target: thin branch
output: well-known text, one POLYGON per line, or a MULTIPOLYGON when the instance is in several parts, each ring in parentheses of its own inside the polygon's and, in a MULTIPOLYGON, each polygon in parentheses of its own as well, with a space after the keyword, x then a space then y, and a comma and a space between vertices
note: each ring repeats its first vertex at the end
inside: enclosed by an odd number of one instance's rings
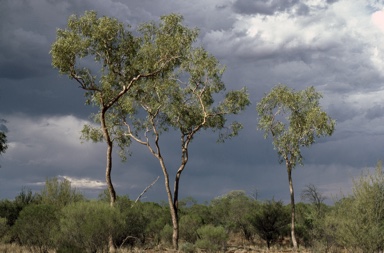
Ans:
POLYGON ((136 199, 134 203, 137 203, 144 194, 156 183, 160 176, 158 176, 152 183, 145 188, 142 192, 136 199))

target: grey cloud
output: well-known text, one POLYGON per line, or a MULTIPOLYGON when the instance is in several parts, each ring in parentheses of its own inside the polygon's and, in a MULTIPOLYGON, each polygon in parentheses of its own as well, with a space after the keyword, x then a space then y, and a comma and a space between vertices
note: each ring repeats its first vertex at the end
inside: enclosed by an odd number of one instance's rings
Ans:
MULTIPOLYGON (((60 123, 45 122, 23 124, 22 118, 37 119, 72 115, 79 120, 87 118, 98 109, 84 106, 83 92, 75 83, 50 67, 49 45, 55 40, 56 29, 65 27, 68 16, 74 13, 81 15, 85 10, 95 10, 101 15, 113 16, 135 28, 137 24, 152 20, 158 20, 159 16, 173 12, 183 14, 187 26, 201 28, 200 43, 228 67, 223 79, 229 90, 247 86, 253 104, 236 119, 245 124, 238 137, 223 144, 216 144, 216 134, 200 133, 191 144, 190 160, 181 179, 181 197, 191 196, 200 200, 209 200, 230 190, 259 190, 261 199, 275 198, 289 201, 289 194, 284 165, 280 165, 270 139, 263 139, 263 133, 256 130, 257 118, 255 106, 262 96, 278 83, 284 83, 297 90, 313 85, 325 94, 322 102, 330 116, 337 120, 336 133, 330 138, 322 139, 305 151, 305 166, 296 168, 294 174, 295 191, 299 193, 304 185, 312 183, 327 191, 327 196, 349 186, 349 175, 358 175, 361 168, 372 165, 381 158, 384 140, 380 130, 370 131, 370 124, 382 125, 383 116, 379 105, 372 105, 371 108, 352 106, 347 98, 356 93, 364 93, 382 89, 384 79, 380 71, 373 64, 369 56, 370 37, 360 36, 356 26, 352 32, 348 32, 347 21, 334 13, 323 13, 334 1, 323 1, 318 10, 310 8, 302 1, 234 1, 213 0, 207 1, 177 1, 171 4, 167 0, 151 1, 96 1, 92 0, 78 1, 37 0, 31 1, 16 1, 6 0, 0 11, 1 30, 0 39, 0 117, 8 120, 7 124, 10 148, 1 158, 2 174, 0 181, 2 197, 11 197, 16 195, 24 185, 40 190, 35 183, 44 181, 48 177, 58 175, 104 181, 104 145, 82 144, 74 132, 75 148, 64 145, 66 129, 60 128, 60 123), (277 38, 269 41, 259 34, 251 39, 243 22, 250 18, 260 17, 267 21, 268 15, 288 12, 290 18, 297 17, 290 34, 285 30, 278 31, 271 25, 264 28, 262 35, 277 38), (57 135, 30 132, 31 125, 44 132, 57 128, 57 135), (305 39, 295 41, 295 36, 305 36, 305 39), (14 143, 20 144, 19 149, 11 149, 14 143)), ((127 194, 132 198, 136 198, 144 188, 162 173, 157 160, 142 146, 131 145, 133 154, 126 163, 120 163, 116 154, 112 177, 117 187, 118 194, 127 194)), ((172 146, 179 142, 177 137, 164 143, 164 153, 173 178, 181 154, 172 146)), ((145 196, 145 200, 156 201, 167 199, 161 178, 145 196)), ((86 189, 87 196, 97 197, 98 191, 86 189)))
POLYGON ((366 119, 371 120, 378 118, 380 118, 384 116, 384 106, 380 105, 376 105, 368 109, 365 115, 366 119))
POLYGON ((298 0, 281 1, 273 0, 264 0, 260 1, 246 0, 236 0, 232 7, 235 12, 242 14, 250 15, 255 14, 268 15, 272 15, 278 12, 284 12, 295 13, 301 15, 305 15, 309 13, 309 8, 298 0), (296 11, 293 9, 297 7, 296 11))

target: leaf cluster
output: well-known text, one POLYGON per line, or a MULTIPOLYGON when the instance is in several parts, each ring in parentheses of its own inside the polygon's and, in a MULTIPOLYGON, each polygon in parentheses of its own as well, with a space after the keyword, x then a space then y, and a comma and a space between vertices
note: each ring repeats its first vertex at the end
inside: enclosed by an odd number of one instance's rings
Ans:
POLYGON ((314 143, 316 138, 333 134, 335 126, 335 121, 330 118, 321 108, 319 101, 322 96, 312 87, 297 92, 284 85, 279 85, 274 88, 258 103, 256 108, 259 116, 258 128, 265 131, 265 137, 272 136, 274 145, 282 161, 289 161, 291 168, 295 167, 297 163, 302 164, 302 160, 301 147, 308 147, 314 143))

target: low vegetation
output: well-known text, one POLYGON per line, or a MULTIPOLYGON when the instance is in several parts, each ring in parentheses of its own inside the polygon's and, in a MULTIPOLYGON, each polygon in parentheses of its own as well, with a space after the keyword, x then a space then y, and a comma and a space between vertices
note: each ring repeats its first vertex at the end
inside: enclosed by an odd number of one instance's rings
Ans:
MULTIPOLYGON (((172 224, 168 205, 149 202, 134 202, 126 196, 118 196, 114 208, 109 205, 108 192, 101 194, 98 200, 90 200, 81 195, 67 180, 61 181, 55 178, 46 181, 43 191, 34 194, 29 190, 23 188, 18 196, 13 200, 0 200, 0 224, 1 252, 108 252, 109 240, 111 234, 118 252, 162 252, 172 248, 172 224)), ((240 249, 256 252, 290 250, 292 246, 290 239, 290 206, 274 199, 265 201, 258 200, 247 195, 242 191, 232 191, 205 204, 199 204, 191 198, 180 201, 180 252, 235 252, 240 249)), ((296 233, 300 252, 376 252, 384 250, 384 186, 384 173, 380 162, 375 172, 367 172, 355 179, 352 194, 340 197, 333 206, 324 204, 325 198, 314 185, 308 185, 302 193, 302 201, 296 205, 296 233)))

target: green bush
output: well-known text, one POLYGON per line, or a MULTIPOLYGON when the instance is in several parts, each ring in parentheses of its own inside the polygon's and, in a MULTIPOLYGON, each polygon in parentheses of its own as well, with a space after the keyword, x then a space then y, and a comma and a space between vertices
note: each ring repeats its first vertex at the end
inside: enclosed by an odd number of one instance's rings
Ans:
POLYGON ((72 248, 79 249, 83 252, 95 252, 98 250, 106 250, 108 246, 108 240, 111 235, 113 239, 120 234, 124 225, 124 221, 118 208, 112 208, 108 203, 92 201, 93 202, 79 202, 71 204, 63 208, 60 220, 60 234, 61 236, 59 241, 60 245, 59 249, 62 253, 67 251, 69 246, 72 248))
POLYGON ((161 232, 160 238, 161 236, 161 241, 166 244, 170 244, 171 246, 172 242, 172 237, 173 231, 172 226, 171 226, 168 224, 166 224, 163 228, 161 232))
POLYGON ((180 239, 181 239, 187 242, 194 243, 195 243, 198 238, 197 230, 203 225, 202 218, 195 214, 191 214, 187 215, 183 215, 180 219, 179 224, 180 239))
POLYGON ((224 228, 225 227, 219 226, 215 227, 215 226, 209 224, 202 227, 197 230, 200 239, 197 240, 195 245, 199 248, 202 249, 206 250, 209 252, 216 252, 220 250, 221 249, 225 248, 227 239, 228 237, 227 233, 224 228))
POLYGON ((128 197, 124 196, 122 197, 118 197, 116 205, 120 212, 123 220, 124 221, 124 225, 121 232, 115 239, 117 246, 133 246, 143 244, 145 241, 146 236, 145 232, 148 221, 144 216, 141 203, 133 203, 128 197))
POLYGON ((149 246, 153 246, 157 245, 161 242, 162 238, 162 231, 166 224, 171 224, 171 219, 169 213, 169 208, 166 206, 151 202, 146 202, 142 203, 137 203, 134 205, 140 204, 139 207, 144 220, 146 222, 145 233, 146 237, 145 240, 145 244, 149 246))
POLYGON ((57 230, 58 226, 58 209, 51 205, 45 205, 41 204, 39 205, 30 205, 24 208, 20 213, 19 217, 16 221, 12 229, 15 235, 18 239, 20 244, 26 246, 30 247, 32 251, 36 250, 39 252, 48 252, 49 249, 54 248, 55 244, 54 235, 57 230))
POLYGON ((180 248, 181 250, 181 252, 186 253, 192 253, 196 252, 196 246, 194 244, 187 242, 186 242, 182 244, 180 248))

